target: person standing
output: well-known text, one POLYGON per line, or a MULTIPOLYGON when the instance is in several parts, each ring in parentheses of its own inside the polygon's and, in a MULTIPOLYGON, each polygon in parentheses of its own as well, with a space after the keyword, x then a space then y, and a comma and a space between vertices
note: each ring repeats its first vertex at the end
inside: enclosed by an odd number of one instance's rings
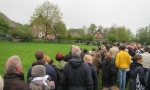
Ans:
POLYGON ((83 59, 85 63, 86 61, 90 67, 91 71, 92 78, 93 82, 93 90, 97 90, 98 84, 98 78, 96 69, 93 65, 93 63, 92 56, 87 54, 88 55, 85 55, 83 59))
POLYGON ((3 90, 4 84, 3 80, 0 75, 0 90, 3 90))
POLYGON ((114 85, 115 84, 115 80, 116 68, 114 61, 112 61, 111 54, 110 52, 107 52, 105 55, 104 61, 102 63, 102 86, 103 88, 108 87, 110 87, 114 85))
POLYGON ((117 54, 119 51, 119 50, 116 43, 114 43, 113 46, 109 51, 111 53, 111 57, 114 62, 115 60, 115 58, 117 54))
POLYGON ((5 69, 6 69, 6 73, 4 79, 4 89, 2 90, 29 90, 29 87, 28 82, 27 84, 24 80, 24 75, 22 71, 22 64, 20 60, 20 57, 15 55, 16 56, 13 56, 7 59, 5 69))
POLYGON ((91 70, 87 63, 83 61, 80 55, 81 55, 81 51, 79 47, 77 46, 73 47, 71 50, 72 56, 73 56, 71 60, 69 60, 68 64, 67 62, 64 68, 62 81, 62 85, 64 90, 93 90, 93 85, 91 73, 91 70))
MULTIPOLYGON (((43 62, 46 64, 44 65, 46 69, 46 75, 47 75, 51 76, 55 83, 55 87, 57 84, 57 75, 55 70, 51 65, 47 64, 46 63, 46 62, 43 62)), ((43 58, 44 60, 44 52, 42 50, 38 50, 35 52, 35 56, 37 60, 43 60, 44 61, 43 58)), ((33 77, 31 76, 32 68, 31 66, 28 70, 27 79, 28 81, 28 78, 33 77)), ((57 88, 57 87, 56 86, 56 88, 57 88)))
POLYGON ((145 83, 147 83, 148 76, 150 69, 150 59, 149 48, 146 47, 144 50, 144 52, 145 53, 141 54, 143 59, 143 63, 142 64, 144 68, 145 79, 145 83))
POLYGON ((118 77, 119 85, 120 90, 124 90, 125 89, 126 77, 126 72, 128 67, 129 67, 131 61, 130 58, 130 54, 129 56, 128 52, 125 51, 125 48, 127 48, 123 45, 121 45, 120 48, 120 52, 117 54, 115 63, 117 68, 118 68, 118 74, 117 72, 118 77))
POLYGON ((144 69, 141 63, 143 62, 142 57, 142 56, 137 54, 137 55, 134 56, 133 61, 130 65, 130 79, 129 90, 145 90, 144 74, 144 69))

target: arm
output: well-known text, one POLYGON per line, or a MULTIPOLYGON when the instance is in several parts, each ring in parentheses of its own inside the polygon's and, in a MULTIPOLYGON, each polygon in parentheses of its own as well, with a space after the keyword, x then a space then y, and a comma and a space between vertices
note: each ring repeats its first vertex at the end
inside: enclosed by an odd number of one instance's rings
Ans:
POLYGON ((28 78, 32 77, 31 76, 31 72, 32 68, 31 66, 28 70, 27 77, 27 81, 29 84, 28 78))
POLYGON ((67 89, 68 83, 67 85, 68 80, 67 75, 67 70, 66 72, 67 68, 67 64, 66 64, 63 70, 62 82, 63 90, 67 90, 67 89))
POLYGON ((142 85, 145 86, 144 75, 145 77, 144 73, 144 69, 142 67, 140 70, 140 74, 139 72, 140 76, 139 78, 142 85))
POLYGON ((92 78, 91 74, 92 76, 91 71, 91 70, 88 64, 84 62, 85 64, 84 63, 85 67, 85 84, 87 88, 87 90, 93 90, 93 85, 92 78))
POLYGON ((97 90, 98 82, 98 78, 97 73, 95 68, 93 68, 93 72, 94 70, 93 75, 93 79, 94 83, 93 84, 93 90, 97 90))
POLYGON ((117 54, 115 62, 117 68, 119 65, 119 54, 117 54))

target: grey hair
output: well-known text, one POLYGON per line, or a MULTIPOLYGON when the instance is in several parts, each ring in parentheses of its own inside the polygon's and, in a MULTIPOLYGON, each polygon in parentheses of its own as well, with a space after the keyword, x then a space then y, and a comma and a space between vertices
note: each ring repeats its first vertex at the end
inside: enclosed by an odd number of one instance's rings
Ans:
POLYGON ((72 56, 79 56, 80 58, 81 50, 79 46, 74 46, 71 50, 72 56))
POLYGON ((3 90, 4 84, 3 80, 0 75, 0 90, 3 90))
POLYGON ((15 73, 16 69, 17 66, 21 65, 20 57, 16 55, 13 56, 7 59, 7 60, 5 68, 8 74, 9 73, 15 73))

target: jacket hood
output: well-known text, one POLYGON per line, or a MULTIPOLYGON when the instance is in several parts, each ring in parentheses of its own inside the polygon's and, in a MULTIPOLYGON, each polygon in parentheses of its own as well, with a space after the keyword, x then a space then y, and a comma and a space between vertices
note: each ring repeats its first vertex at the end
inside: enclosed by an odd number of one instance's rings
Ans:
POLYGON ((83 60, 79 57, 74 57, 70 60, 69 61, 70 68, 71 67, 75 69, 79 67, 83 62, 83 60))
POLYGON ((133 70, 137 67, 140 66, 144 67, 139 63, 135 62, 134 62, 130 64, 130 69, 133 70))
POLYGON ((58 61, 55 65, 59 70, 63 70, 64 67, 66 63, 65 61, 58 61))
POLYGON ((32 71, 31 74, 33 78, 36 77, 44 77, 46 74, 46 70, 44 66, 42 65, 36 65, 32 67, 32 71))

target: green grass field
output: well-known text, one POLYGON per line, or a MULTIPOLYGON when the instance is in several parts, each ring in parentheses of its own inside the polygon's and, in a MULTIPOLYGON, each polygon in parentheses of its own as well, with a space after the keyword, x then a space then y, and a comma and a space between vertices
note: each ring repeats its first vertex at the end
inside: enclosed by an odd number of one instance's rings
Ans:
MULTIPOLYGON (((72 44, 63 44, 47 43, 29 43, 13 42, 0 42, 0 68, 1 66, 0 71, 0 75, 2 75, 2 77, 5 71, 5 65, 6 61, 10 56, 17 55, 21 58, 22 63, 23 67, 23 71, 25 75, 25 80, 26 78, 26 74, 27 76, 28 69, 32 64, 35 60, 36 60, 34 55, 36 50, 43 50, 45 55, 47 55, 54 60, 54 64, 56 62, 55 57, 55 56, 57 52, 61 52, 65 55, 69 53, 70 49, 70 48, 72 44)), ((97 48, 97 46, 90 45, 90 46, 85 45, 81 44, 74 44, 81 47, 82 49, 87 48, 89 50, 90 50, 94 47, 97 48)), ((100 88, 97 90, 102 90, 100 89, 101 81, 99 78, 99 84, 98 88, 100 88)))

